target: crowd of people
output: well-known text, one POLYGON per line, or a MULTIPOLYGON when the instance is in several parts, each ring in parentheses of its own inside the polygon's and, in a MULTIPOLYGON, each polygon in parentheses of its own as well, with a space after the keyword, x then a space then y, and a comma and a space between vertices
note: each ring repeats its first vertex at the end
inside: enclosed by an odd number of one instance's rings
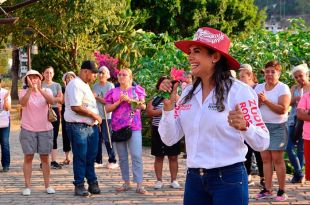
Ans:
MULTIPOLYGON (((35 153, 39 154, 45 187, 48 194, 54 194, 55 190, 50 185, 50 168, 59 169, 71 163, 70 154, 72 150, 75 195, 82 196, 101 193, 95 168, 103 167, 102 144, 104 144, 108 155, 107 169, 120 168, 123 183, 115 189, 118 193, 131 190, 129 163, 129 154, 131 159, 133 180, 136 185, 136 193, 146 195, 147 191, 143 185, 142 130, 141 112, 146 109, 146 115, 152 118, 151 154, 155 157, 154 170, 156 178, 154 189, 161 189, 164 185, 162 176, 164 157, 168 156, 170 175, 170 187, 177 189, 182 188, 177 179, 178 169, 178 156, 181 152, 180 140, 185 137, 187 170, 184 192, 184 204, 247 204, 249 200, 248 186, 252 183, 251 175, 254 160, 258 168, 261 191, 254 197, 258 199, 274 197, 276 201, 285 201, 286 165, 283 157, 286 151, 295 171, 290 183, 302 183, 306 180, 310 180, 310 92, 309 73, 307 64, 296 65, 292 70, 292 74, 297 84, 290 89, 285 83, 279 81, 282 69, 280 62, 273 60, 267 62, 262 70, 264 82, 259 84, 251 64, 241 64, 229 54, 230 40, 223 32, 205 26, 196 32, 193 40, 176 41, 175 46, 187 55, 191 70, 184 82, 174 82, 170 76, 162 76, 157 80, 156 91, 170 92, 170 98, 154 96, 147 102, 145 89, 135 82, 132 70, 122 67, 117 75, 117 84, 109 83, 110 71, 105 65, 98 69, 93 61, 83 61, 78 75, 71 71, 63 75, 63 86, 53 81, 55 70, 49 66, 44 69, 42 74, 35 70, 29 70, 22 79, 24 86, 19 95, 21 108, 21 129, 19 138, 24 155, 23 169, 25 185, 22 195, 27 196, 31 194, 31 181, 32 163, 35 153), (61 124, 62 130, 64 160, 60 162, 57 157, 57 140, 61 124), (279 187, 273 195, 272 177, 275 169, 279 187), (231 71, 237 71, 238 76, 234 77, 231 71), (49 115, 55 116, 50 120, 49 115), (92 86, 98 77, 97 83, 92 86), (88 185, 86 190, 85 179, 88 185), (305 177, 303 170, 305 164, 305 177)), ((11 98, 9 91, 0 86, 0 127, 1 161, 4 173, 10 170, 10 152, 9 143, 11 98)))

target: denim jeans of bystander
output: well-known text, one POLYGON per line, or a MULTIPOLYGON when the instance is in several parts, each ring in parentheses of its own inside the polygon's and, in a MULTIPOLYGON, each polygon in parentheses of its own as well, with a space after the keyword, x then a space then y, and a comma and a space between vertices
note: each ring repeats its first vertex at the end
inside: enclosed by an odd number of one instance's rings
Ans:
POLYGON ((0 136, 1 154, 1 163, 4 170, 9 168, 10 166, 10 146, 9 141, 10 129, 10 125, 9 127, 1 128, 0 129, 0 136))
POLYGON ((92 183, 97 182, 97 178, 94 167, 94 164, 97 153, 98 148, 99 130, 97 125, 91 126, 81 123, 67 123, 67 127, 66 127, 70 140, 72 148, 73 156, 74 185, 84 184, 84 178, 88 179, 87 180, 88 184, 92 183))
POLYGON ((291 136, 293 133, 293 126, 289 126, 288 129, 289 132, 287 133, 289 134, 287 148, 286 146, 286 151, 288 155, 290 162, 294 168, 294 177, 301 178, 299 177, 303 177, 302 168, 303 170, 304 162, 304 148, 303 141, 301 138, 297 143, 297 149, 295 149, 295 146, 292 141, 291 136))

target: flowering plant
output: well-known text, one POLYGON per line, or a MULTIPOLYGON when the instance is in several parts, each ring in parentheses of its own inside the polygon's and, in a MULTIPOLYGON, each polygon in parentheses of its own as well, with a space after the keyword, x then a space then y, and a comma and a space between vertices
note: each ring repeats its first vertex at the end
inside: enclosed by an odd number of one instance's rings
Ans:
MULTIPOLYGON (((186 77, 187 74, 186 73, 183 69, 178 69, 175 67, 173 67, 170 73, 171 79, 172 79, 171 83, 172 81, 172 85, 173 87, 176 82, 183 82, 187 80, 186 77)), ((158 98, 159 97, 164 98, 170 98, 170 94, 169 92, 165 92, 161 90, 157 93, 158 98)))
POLYGON ((180 70, 175 67, 173 67, 170 73, 171 77, 173 80, 182 82, 186 81, 186 72, 182 69, 180 69, 180 70))
POLYGON ((105 66, 109 69, 112 82, 117 80, 117 76, 119 71, 117 68, 119 61, 119 59, 111 57, 109 54, 101 54, 100 51, 95 51, 94 54, 96 61, 99 66, 99 67, 104 66, 105 66))

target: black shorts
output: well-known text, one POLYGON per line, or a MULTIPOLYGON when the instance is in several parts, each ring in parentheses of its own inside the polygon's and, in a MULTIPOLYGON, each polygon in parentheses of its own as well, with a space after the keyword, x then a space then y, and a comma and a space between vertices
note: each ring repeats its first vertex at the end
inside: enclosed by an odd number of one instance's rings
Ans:
POLYGON ((180 142, 178 142, 175 144, 171 146, 168 146, 163 143, 160 137, 158 130, 158 126, 152 126, 152 138, 151 142, 152 142, 151 150, 151 154, 154 156, 159 156, 157 157, 164 156, 175 156, 180 154, 180 142))

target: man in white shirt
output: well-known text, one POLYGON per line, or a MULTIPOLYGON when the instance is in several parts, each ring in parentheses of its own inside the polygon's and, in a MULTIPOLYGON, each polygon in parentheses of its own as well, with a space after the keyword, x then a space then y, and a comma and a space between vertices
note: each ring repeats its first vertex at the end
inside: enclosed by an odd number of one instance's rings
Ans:
POLYGON ((98 124, 101 124, 102 120, 97 107, 95 98, 88 83, 95 81, 98 71, 93 61, 84 61, 81 66, 79 77, 77 77, 67 85, 65 95, 65 103, 66 107, 64 115, 67 124, 66 128, 72 146, 73 156, 74 183, 75 187, 75 195, 82 196, 87 196, 90 194, 99 194, 100 191, 94 167, 94 163, 97 153, 98 147, 99 133, 98 124), (84 178, 86 178, 89 185, 88 192, 84 186, 84 178))

